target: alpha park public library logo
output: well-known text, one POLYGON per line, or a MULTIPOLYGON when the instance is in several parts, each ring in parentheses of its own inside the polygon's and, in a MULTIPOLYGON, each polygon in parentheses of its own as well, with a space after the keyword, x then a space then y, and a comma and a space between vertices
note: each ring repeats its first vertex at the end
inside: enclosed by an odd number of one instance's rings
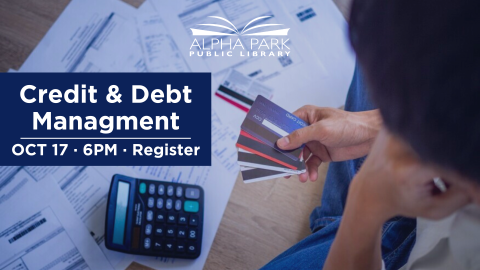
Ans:
POLYGON ((257 31, 261 28, 269 28, 281 26, 283 24, 256 24, 254 23, 272 17, 270 16, 263 16, 255 18, 249 22, 240 30, 231 22, 224 18, 216 16, 209 16, 209 18, 219 19, 229 25, 215 24, 197 24, 203 26, 220 28, 224 31, 216 31, 190 28, 195 37, 191 46, 189 55, 202 57, 219 56, 225 56, 230 57, 236 55, 243 57, 267 57, 272 56, 277 57, 288 56, 290 52, 290 48, 285 44, 290 40, 286 37, 290 28, 282 29, 273 29, 266 31, 257 31))

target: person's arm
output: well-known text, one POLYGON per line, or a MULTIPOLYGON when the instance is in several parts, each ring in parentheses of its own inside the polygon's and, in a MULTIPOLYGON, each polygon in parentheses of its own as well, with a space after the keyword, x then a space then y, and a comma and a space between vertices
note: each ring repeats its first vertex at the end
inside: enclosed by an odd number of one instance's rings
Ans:
POLYGON ((355 269, 367 269, 378 270, 382 269, 381 242, 382 226, 385 221, 382 217, 381 210, 376 208, 375 204, 372 205, 372 201, 365 198, 361 198, 362 194, 357 191, 357 186, 352 183, 346 205, 342 221, 333 244, 332 245, 326 262, 324 268, 326 270, 335 270, 340 269, 344 270, 355 269))
POLYGON ((468 186, 463 185, 459 182, 449 182, 449 188, 443 193, 434 192, 433 178, 442 175, 432 167, 421 162, 409 146, 383 129, 379 134, 368 157, 359 171, 352 181, 350 186, 343 218, 340 226, 327 258, 324 269, 330 270, 369 269, 382 269, 381 250, 381 239, 382 227, 385 221, 394 216, 421 217, 432 219, 439 219, 447 217, 460 208, 470 203, 471 199, 468 193, 468 186))

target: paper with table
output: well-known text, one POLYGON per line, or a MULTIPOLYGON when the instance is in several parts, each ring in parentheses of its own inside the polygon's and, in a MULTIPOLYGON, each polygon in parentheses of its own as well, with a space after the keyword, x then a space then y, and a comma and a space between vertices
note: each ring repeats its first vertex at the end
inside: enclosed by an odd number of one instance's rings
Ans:
MULTIPOLYGON (((73 0, 64 11, 22 66, 18 72, 163 72, 212 71, 212 167, 167 167, 163 166, 135 167, 0 167, 0 213, 4 216, 8 207, 26 208, 29 202, 50 193, 52 206, 41 204, 29 213, 9 217, 0 223, 0 232, 15 223, 30 220, 24 226, 57 229, 63 226, 65 232, 76 231, 82 236, 91 235, 81 242, 75 236, 61 243, 69 250, 78 249, 66 255, 58 253, 38 264, 58 262, 58 258, 72 258, 72 269, 83 268, 85 263, 90 269, 123 269, 134 260, 152 267, 198 269, 204 265, 239 171, 235 144, 241 121, 246 114, 214 95, 227 78, 233 85, 250 87, 239 89, 246 98, 261 92, 276 102, 288 100, 286 109, 292 111, 306 103, 324 106, 339 106, 343 103, 353 71, 354 62, 345 34, 346 24, 331 0, 304 1, 242 0, 203 1, 191 0, 168 1, 164 0, 147 0, 138 10, 119 0, 73 0), (204 237, 201 257, 194 261, 134 256, 106 250, 103 241, 106 199, 111 178, 116 173, 145 178, 199 184, 206 191, 204 237), (208 15, 224 16, 237 25, 243 25, 257 16, 269 16, 266 24, 282 23, 290 28, 288 46, 292 49, 288 57, 258 58, 215 58, 189 57, 188 52, 192 39, 190 27, 203 23, 208 15), (51 191, 37 189, 38 183, 51 183, 56 183, 57 187, 51 191), (41 222, 42 218, 55 221, 56 228, 41 222), (306 33, 318 33, 307 38, 306 33), (77 222, 65 222, 66 218, 77 222), (69 207, 60 207, 61 202, 69 207)), ((19 254, 0 258, 0 269, 7 269, 21 260, 25 263, 36 263, 37 255, 35 249, 21 257, 19 254), (32 261, 25 260, 29 255, 32 261)), ((15 242, 19 251, 27 249, 28 245, 19 240, 15 242)), ((63 233, 45 242, 63 241, 63 233)), ((36 228, 23 239, 36 234, 36 228)))

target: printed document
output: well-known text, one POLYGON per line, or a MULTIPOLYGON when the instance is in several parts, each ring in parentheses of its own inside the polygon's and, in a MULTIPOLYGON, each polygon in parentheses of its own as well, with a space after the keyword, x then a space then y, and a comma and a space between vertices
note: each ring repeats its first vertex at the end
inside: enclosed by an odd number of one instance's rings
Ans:
POLYGON ((22 66, 19 72, 99 72, 103 71, 132 72, 139 72, 146 71, 137 37, 137 33, 133 20, 135 8, 121 1, 113 0, 73 0, 66 8, 22 66))
POLYGON ((3 213, 0 226, 0 269, 4 270, 25 269, 31 270, 38 269, 113 269, 112 267, 80 220, 75 214, 56 183, 50 179, 38 183, 22 169, 18 174, 27 179, 32 188, 25 189, 23 194, 18 193, 7 202, 0 205, 0 213, 3 213))

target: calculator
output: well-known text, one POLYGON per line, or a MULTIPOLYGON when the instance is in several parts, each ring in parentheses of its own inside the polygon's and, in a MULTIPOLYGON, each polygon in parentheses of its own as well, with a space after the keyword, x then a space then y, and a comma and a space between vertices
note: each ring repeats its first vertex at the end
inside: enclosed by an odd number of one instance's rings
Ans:
POLYGON ((202 245, 204 202, 204 191, 200 186, 162 181, 139 179, 117 174, 113 176, 108 197, 105 227, 105 244, 108 249, 133 254, 153 256, 193 259, 199 257, 202 245))

